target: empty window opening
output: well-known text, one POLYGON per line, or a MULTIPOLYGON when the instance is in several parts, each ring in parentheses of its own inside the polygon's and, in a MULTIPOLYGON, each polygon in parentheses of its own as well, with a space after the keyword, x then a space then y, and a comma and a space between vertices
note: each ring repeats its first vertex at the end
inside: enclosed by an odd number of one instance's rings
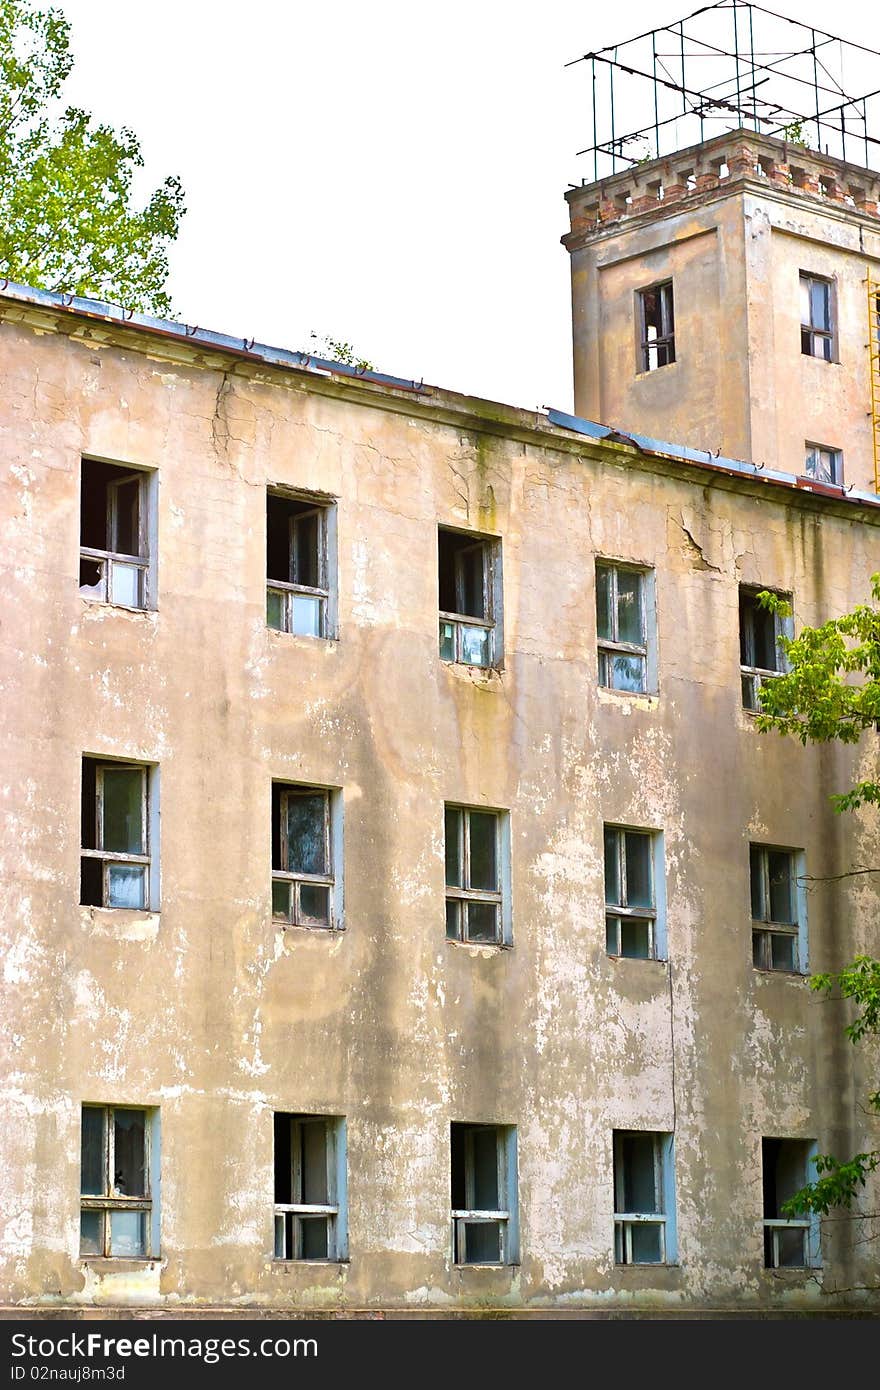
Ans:
POLYGON ((81 596, 124 607, 142 609, 149 605, 148 487, 149 475, 120 466, 83 458, 81 469, 80 546, 80 568, 79 589, 81 596))
POLYGON ((323 1116, 277 1113, 274 1117, 274 1165, 275 1177, 274 1220, 274 1253, 276 1259, 334 1261, 344 1257, 344 1223, 342 1219, 345 1160, 345 1132, 343 1119, 323 1116))
POLYGON ((802 354, 820 358, 830 362, 834 360, 833 287, 831 281, 801 272, 800 277, 801 317, 801 346, 802 354))
POLYGON ((750 874, 753 962, 758 969, 800 972, 804 967, 801 957, 803 953, 803 894, 798 885, 799 852, 762 845, 752 844, 750 848, 750 874))
POLYGON ((82 1111, 81 1146, 80 1254, 108 1257, 147 1258, 154 1254, 153 1205, 151 1194, 151 1113, 145 1109, 83 1105, 82 1111))
POLYGON ((267 623, 270 628, 296 635, 325 638, 331 635, 328 526, 331 509, 328 504, 269 492, 267 496, 267 623))
POLYGON ((841 450, 817 444, 805 442, 805 461, 804 472, 806 476, 825 483, 841 485, 843 481, 843 456, 841 450))
POLYGON ((500 610, 500 575, 498 571, 498 543, 492 539, 440 528, 438 534, 438 567, 440 622, 440 655, 442 660, 482 667, 496 666, 500 655, 495 614, 500 610))
POLYGON ((85 755, 82 760, 81 821, 81 904, 98 907, 145 909, 151 905, 150 867, 150 769, 146 766, 121 762, 106 762, 85 755))
POLYGON ((313 928, 332 928, 340 925, 336 896, 336 877, 334 872, 333 795, 328 789, 273 782, 272 789, 272 916, 290 925, 313 928))
POLYGON ((640 341, 639 346, 639 372, 649 372, 675 361, 673 285, 671 280, 637 291, 637 298, 640 341))
POLYGON ((513 1263, 517 1261, 515 1208, 516 1186, 515 1132, 511 1127, 451 1123, 451 1186, 453 1253, 454 1263, 460 1265, 513 1263))
POLYGON ((616 1264, 655 1264, 670 1263, 674 1261, 673 1185, 672 1135, 635 1131, 613 1131, 613 1150, 615 1213, 614 1217, 615 1259, 616 1264))
POLYGON ((657 896, 655 886, 655 851, 658 837, 651 833, 605 825, 604 832, 605 894, 606 908, 606 950, 612 956, 647 959, 662 958, 663 952, 658 930, 657 896))
POLYGON ((503 817, 500 812, 445 805, 446 933, 449 940, 483 944, 500 944, 506 939, 503 883, 505 879, 506 836, 503 817))
POLYGON ((646 573, 637 569, 605 562, 596 562, 596 588, 599 684, 606 688, 643 694, 648 689, 646 573))
POLYGON ((759 603, 757 589, 740 588, 739 599, 741 678, 743 708, 755 712, 760 710, 759 691, 764 680, 787 670, 785 657, 779 645, 779 637, 789 635, 790 622, 759 603))
POLYGON ((782 1215, 782 1206, 810 1181, 809 1160, 815 1146, 812 1141, 771 1138, 762 1138, 764 1263, 766 1268, 805 1268, 818 1264, 818 1228, 808 1215, 791 1219, 782 1215))

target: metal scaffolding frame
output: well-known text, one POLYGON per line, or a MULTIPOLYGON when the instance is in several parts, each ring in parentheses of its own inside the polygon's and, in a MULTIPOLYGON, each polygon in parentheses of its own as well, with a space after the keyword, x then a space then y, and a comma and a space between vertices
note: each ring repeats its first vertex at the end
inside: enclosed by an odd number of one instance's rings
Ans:
POLYGON ((880 139, 870 131, 880 129, 880 52, 743 0, 720 0, 681 19, 573 60, 565 66, 586 65, 589 76, 588 108, 593 141, 577 154, 592 158, 592 174, 582 184, 694 145, 730 129, 747 128, 867 167, 880 168, 880 139))

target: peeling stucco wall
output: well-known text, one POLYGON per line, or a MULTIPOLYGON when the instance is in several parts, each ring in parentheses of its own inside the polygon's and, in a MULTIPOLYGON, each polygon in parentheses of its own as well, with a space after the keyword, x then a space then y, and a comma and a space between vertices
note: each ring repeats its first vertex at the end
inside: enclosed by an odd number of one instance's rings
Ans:
MULTIPOLYGON (((532 415, 441 393, 420 397, 232 362, 18 306, 0 326, 4 547, 3 706, 7 745, 3 781, 4 1143, 0 1298, 29 1305, 87 1303, 293 1307, 824 1308, 858 1300, 866 1260, 839 1232, 814 1275, 762 1269, 760 1136, 814 1137, 822 1148, 862 1145, 868 1056, 842 1039, 843 1013, 816 1001, 802 978, 759 974, 750 964, 749 838, 801 847, 817 876, 880 860, 876 819, 832 816, 827 793, 848 783, 873 750, 808 749, 758 732, 740 702, 737 596, 740 581, 792 592, 797 621, 815 622, 863 597, 877 561, 878 521, 866 510, 719 478, 575 438, 532 415), (161 1114, 161 1255, 147 1265, 78 1257, 80 1107, 84 1101, 158 1107, 161 1114), (79 797, 82 754, 129 756, 161 767, 161 904, 154 914, 79 907, 79 797), (78 597, 79 460, 85 455, 158 470, 157 611, 134 614, 78 597), (283 1263, 272 1260, 272 1111, 345 1115, 348 1135, 349 1263, 283 1263), (344 822, 345 932, 283 931, 270 916, 270 784, 274 777, 341 788, 344 822), (265 497, 271 483, 338 498, 338 642, 275 634, 265 626, 265 497), (517 1126, 521 1265, 457 1269, 450 1262, 449 1122, 517 1126), (444 940, 443 801, 510 811, 514 949, 464 946, 444 940), (500 536, 504 579, 504 669, 482 674, 437 659, 437 523, 500 536), (675 1131, 679 1265, 667 1269, 613 1266, 612 1129, 675 1131), (663 831, 670 962, 609 959, 604 945, 602 822, 663 831), (596 690, 595 556, 654 567, 659 690, 646 698, 596 690)), ((809 901, 810 966, 821 970, 876 944, 877 889, 866 879, 816 887, 809 901)))

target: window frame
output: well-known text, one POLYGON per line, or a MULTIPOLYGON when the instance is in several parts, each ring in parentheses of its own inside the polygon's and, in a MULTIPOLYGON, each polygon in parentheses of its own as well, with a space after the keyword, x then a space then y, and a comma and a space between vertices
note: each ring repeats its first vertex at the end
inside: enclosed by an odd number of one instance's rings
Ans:
POLYGON ((669 1132, 614 1129, 612 1133, 612 1169, 613 1173, 614 1221, 613 1249, 615 1266, 654 1267, 677 1264, 677 1239, 674 1167, 674 1135, 669 1132), (653 1151, 654 1203, 660 1208, 653 1212, 633 1212, 625 1210, 626 1165, 623 1160, 623 1140, 632 1134, 651 1139, 653 1151), (633 1228, 639 1226, 657 1226, 661 1258, 657 1261, 633 1259, 633 1228))
POLYGON ((288 579, 283 581, 266 576, 266 625, 269 630, 316 640, 336 640, 335 590, 332 577, 334 572, 336 499, 322 495, 296 491, 271 485, 267 487, 267 511, 270 497, 304 506, 306 510, 288 515, 288 579), (316 568, 319 585, 313 586, 300 583, 296 576, 297 562, 296 531, 301 524, 312 517, 316 518, 316 568), (295 599, 298 594, 318 601, 319 633, 297 631, 294 625, 295 599), (269 622, 268 606, 271 595, 277 595, 281 602, 282 627, 269 622))
POLYGON ((603 823, 603 864, 605 868, 605 904, 606 954, 613 959, 655 960, 662 962, 667 959, 664 880, 663 839, 661 831, 612 823, 603 823), (627 904, 626 863, 626 836, 637 836, 647 841, 648 865, 652 903, 650 907, 635 905, 631 907, 627 904), (647 955, 629 955, 622 952, 622 921, 627 919, 646 920, 649 924, 649 950, 647 955), (616 903, 609 902, 607 896, 607 867, 605 838, 610 831, 615 837, 617 881, 622 902, 616 903), (609 950, 609 925, 613 918, 616 924, 614 928, 616 951, 609 950))
POLYGON ((768 591, 792 606, 792 595, 766 586, 740 584, 738 588, 738 604, 740 659, 740 676, 742 709, 751 714, 761 713, 759 693, 764 681, 786 673, 789 669, 787 659, 779 644, 779 637, 791 638, 793 630, 793 617, 784 618, 779 613, 764 609, 774 626, 774 647, 780 665, 773 670, 742 662, 743 645, 755 655, 754 615, 758 608, 754 602, 746 611, 751 621, 751 629, 743 630, 743 598, 748 597, 755 600, 760 592, 768 591), (746 689, 750 692, 749 698, 753 703, 747 703, 746 689))
MULTIPOLYGON (((80 462, 81 480, 83 464, 103 464, 120 470, 121 477, 106 481, 106 534, 111 547, 105 550, 83 545, 80 538, 79 559, 98 565, 99 579, 96 585, 78 584, 79 596, 85 600, 122 608, 132 612, 148 611, 155 608, 155 558, 151 541, 155 533, 155 516, 152 485, 155 470, 131 467, 127 464, 83 455, 80 462), (138 555, 133 555, 118 549, 119 515, 119 490, 133 482, 138 484, 138 555), (128 603, 114 595, 114 577, 117 565, 137 572, 138 603, 128 603)), ((82 527, 82 498, 80 498, 80 527, 82 527)))
POLYGON ((801 354, 819 360, 831 363, 837 361, 837 328, 836 283, 832 277, 824 276, 801 270, 799 276, 801 330, 801 354), (813 324, 813 303, 812 286, 815 284, 826 286, 828 290, 828 316, 830 327, 825 329, 813 324), (808 318, 804 319, 804 287, 806 287, 808 318), (815 351, 816 345, 828 344, 828 353, 815 351))
POLYGON ((84 906, 99 906, 103 910, 148 912, 157 908, 157 885, 152 847, 155 809, 154 802, 157 792, 156 768, 152 765, 129 760, 102 758, 96 755, 82 754, 81 765, 87 760, 95 765, 94 829, 96 844, 94 849, 80 845, 80 862, 85 859, 101 861, 102 904, 80 904, 84 906), (107 771, 130 771, 141 773, 141 818, 143 853, 137 853, 104 849, 104 778, 107 771), (117 865, 143 866, 143 881, 142 904, 136 907, 111 903, 110 878, 112 868, 117 865))
POLYGON ((303 1202, 273 1203, 273 1259, 285 1264, 302 1262, 326 1264, 344 1262, 347 1258, 347 1160, 346 1123, 344 1117, 294 1112, 273 1112, 273 1123, 279 1115, 289 1121, 291 1166, 290 1179, 291 1193, 302 1190, 301 1143, 294 1143, 294 1137, 307 1125, 322 1125, 324 1132, 324 1154, 327 1203, 307 1203, 303 1202), (303 1255, 302 1220, 324 1218, 326 1223, 327 1256, 303 1255), (290 1235, 293 1248, 289 1253, 287 1216, 291 1216, 290 1235))
POLYGON ((653 568, 597 556, 595 569, 598 672, 597 680, 600 688, 613 691, 617 694, 640 696, 654 693, 656 682, 650 648, 650 606, 649 589, 652 585, 653 568), (639 644, 619 640, 618 575, 621 571, 639 577, 639 625, 642 640, 639 644), (642 689, 634 691, 613 684, 613 658, 617 655, 640 658, 643 676, 642 689), (604 638, 599 635, 599 570, 609 571, 610 596, 611 638, 604 638))
POLYGON ((675 320, 673 276, 636 289, 638 346, 637 375, 646 375, 676 362, 675 343, 675 320), (661 332, 653 339, 649 337, 646 308, 646 295, 657 293, 659 303, 661 332), (652 351, 658 360, 651 364, 652 351), (664 361, 659 360, 661 355, 665 357, 664 361))
POLYGON ((287 929, 297 927, 309 930, 337 931, 343 928, 341 893, 341 872, 337 872, 337 863, 341 867, 341 803, 338 789, 310 784, 289 783, 281 779, 273 779, 272 788, 279 787, 279 856, 284 867, 271 867, 271 916, 274 923, 287 929), (290 849, 288 830, 288 808, 290 800, 315 796, 323 797, 323 837, 324 859, 329 871, 322 874, 312 874, 288 868, 290 849), (308 917, 301 909, 301 891, 303 886, 325 887, 327 891, 328 921, 308 917), (288 915, 276 911, 276 885, 290 884, 288 915))
POLYGON ((789 847, 749 841, 749 881, 753 968, 766 973, 797 975, 805 975, 808 968, 806 906, 806 894, 804 884, 804 851, 789 847), (760 896, 763 910, 767 915, 772 910, 771 904, 769 858, 770 854, 783 854, 789 861, 789 885, 790 900, 796 915, 795 922, 782 922, 768 916, 754 917, 755 885, 753 879, 753 856, 760 858, 760 896), (793 965, 773 963, 773 944, 776 937, 791 943, 793 965))
POLYGON ((450 1202, 451 1224, 451 1258, 455 1268, 497 1268, 520 1263, 519 1248, 517 1177, 517 1134, 515 1126, 495 1124, 477 1124, 453 1121, 450 1126, 450 1187, 453 1181, 452 1147, 452 1131, 454 1127, 463 1131, 464 1149, 464 1174, 466 1207, 456 1209, 450 1202), (480 1209, 469 1203, 474 1194, 475 1176, 473 1153, 473 1137, 476 1131, 493 1130, 496 1140, 497 1188, 501 1206, 491 1209, 480 1209), (498 1227, 499 1260, 467 1260, 467 1227, 494 1224, 498 1227))
MULTIPOLYGON (((790 1218, 767 1215, 766 1190, 764 1186, 762 1202, 763 1267, 774 1274, 780 1269, 803 1270, 821 1268, 821 1240, 819 1219, 816 1213, 790 1218), (780 1259, 780 1236, 793 1230, 800 1233, 803 1261, 795 1264, 780 1259)), ((802 1151, 799 1156, 801 1171, 799 1186, 805 1186, 810 1180, 809 1172, 810 1160, 816 1155, 817 1146, 814 1140, 807 1139, 764 1136, 761 1140, 761 1163, 762 1185, 766 1184, 766 1144, 771 1143, 778 1145, 796 1146, 802 1151)))
POLYGON ((444 879, 446 860, 446 820, 449 812, 458 813, 458 860, 464 885, 445 884, 446 940, 458 944, 502 947, 512 945, 510 910, 509 828, 508 812, 496 808, 468 805, 456 802, 444 802, 444 879), (471 869, 470 828, 470 814, 487 815, 493 817, 495 824, 495 846, 496 890, 474 889, 469 886, 471 869), (495 936, 492 941, 470 937, 468 906, 470 902, 495 904, 495 936), (454 935, 449 932, 449 905, 457 902, 457 929, 454 935))
POLYGON ((476 670, 497 669, 501 664, 502 648, 501 619, 502 603, 501 580, 501 547, 499 538, 438 524, 438 576, 439 572, 439 537, 441 533, 472 539, 471 544, 458 549, 453 558, 456 611, 447 611, 438 606, 440 659, 447 664, 465 665, 476 670), (482 553, 482 588, 484 617, 471 616, 462 611, 464 605, 464 557, 477 549, 482 553), (487 632, 488 660, 485 664, 466 660, 465 638, 467 628, 480 628, 487 632), (444 655, 444 644, 451 639, 453 656, 444 655), (444 634, 443 627, 452 628, 451 633, 444 634))
POLYGON ((80 1108, 81 1145, 83 1132, 82 1115, 86 1109, 101 1112, 103 1117, 103 1151, 102 1158, 103 1194, 83 1194, 82 1148, 80 1160, 80 1214, 91 1211, 101 1212, 101 1252, 83 1251, 81 1231, 79 1258, 148 1261, 158 1257, 158 1234, 155 1225, 157 1195, 154 1191, 154 1142, 158 1146, 154 1131, 157 1127, 157 1112, 154 1107, 127 1105, 104 1105, 84 1101, 80 1108), (120 1193, 115 1186, 115 1128, 114 1117, 117 1111, 134 1111, 144 1114, 144 1196, 132 1197, 120 1193), (111 1215, 113 1211, 143 1212, 144 1252, 140 1254, 112 1254, 111 1215))
POLYGON ((805 456, 803 476, 824 484, 835 486, 843 486, 844 479, 843 464, 843 450, 809 441, 805 441, 805 456), (827 478, 822 476, 816 471, 811 471, 809 465, 811 455, 827 455, 829 460, 831 477, 827 478))

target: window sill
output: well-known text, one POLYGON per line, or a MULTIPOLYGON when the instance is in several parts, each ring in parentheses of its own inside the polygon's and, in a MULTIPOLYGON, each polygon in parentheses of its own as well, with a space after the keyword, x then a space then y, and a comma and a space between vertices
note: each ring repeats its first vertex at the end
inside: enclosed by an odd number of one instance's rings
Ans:
POLYGON ((89 612, 101 612, 106 611, 155 620, 157 616, 157 608, 132 607, 97 598, 79 594, 85 610, 89 612))
POLYGON ((615 1262, 613 1268, 617 1271, 636 1270, 634 1271, 657 1270, 663 1270, 678 1271, 681 1267, 678 1262, 642 1262, 620 1263, 615 1262))
POLYGON ((312 634, 304 634, 294 633, 271 627, 267 624, 265 629, 272 639, 283 639, 287 641, 304 642, 309 645, 318 644, 336 648, 339 642, 338 636, 319 636, 312 634))
POLYGON ((763 967, 757 966, 752 963, 752 969, 754 973, 761 977, 767 978, 780 977, 795 980, 806 981, 808 978, 808 973, 803 971, 774 967, 763 967))
POLYGON ((445 937, 446 944, 450 947, 466 949, 478 954, 493 954, 505 951, 512 951, 514 946, 512 941, 488 942, 463 941, 456 938, 445 937))
POLYGON ((496 666, 478 666, 467 663, 446 661, 442 658, 438 658, 441 666, 457 679, 462 680, 485 687, 496 686, 501 689, 503 668, 496 666))
POLYGON ((157 1255, 148 1257, 110 1257, 94 1255, 79 1255, 79 1263, 99 1272, 116 1273, 122 1274, 142 1272, 154 1268, 162 1263, 162 1257, 157 1255))
POLYGON ((634 372, 634 380, 639 381, 656 377, 658 373, 669 369, 673 369, 679 366, 681 359, 676 356, 674 361, 660 365, 650 370, 641 369, 634 372))
POLYGON ((306 1267, 313 1268, 333 1268, 347 1267, 350 1263, 350 1257, 344 1257, 332 1259, 310 1258, 285 1258, 274 1256, 269 1260, 269 1267, 276 1270, 285 1270, 306 1267))
POLYGON ((107 908, 79 904, 80 926, 93 935, 132 941, 154 940, 158 934, 160 923, 160 912, 147 909, 107 908))
POLYGON ((651 712, 656 711, 659 707, 659 694, 655 692, 642 692, 624 691, 598 685, 596 686, 599 703, 617 707, 629 711, 635 708, 651 712))
POLYGON ((607 958, 613 961, 630 961, 645 964, 652 964, 659 965, 665 968, 668 963, 668 957, 645 956, 629 956, 610 953, 606 952, 607 958))
POLYGON ((334 936, 344 934, 346 928, 344 923, 334 924, 330 926, 313 925, 309 926, 297 923, 291 923, 283 919, 272 918, 273 927, 285 933, 295 933, 305 935, 323 935, 334 936))

